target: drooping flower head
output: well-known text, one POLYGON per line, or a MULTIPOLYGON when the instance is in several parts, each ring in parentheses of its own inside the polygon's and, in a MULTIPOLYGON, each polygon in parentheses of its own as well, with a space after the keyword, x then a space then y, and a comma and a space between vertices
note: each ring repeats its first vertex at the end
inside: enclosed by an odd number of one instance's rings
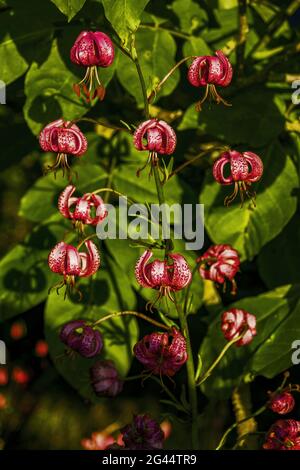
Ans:
POLYGON ((100 266, 100 254, 95 244, 91 240, 87 240, 85 243, 86 252, 79 252, 77 248, 64 242, 59 242, 51 251, 48 257, 48 263, 52 272, 60 274, 65 278, 53 287, 57 289, 57 291, 64 286, 66 286, 66 290, 65 295, 75 287, 75 276, 84 277, 88 277, 96 273, 100 266))
POLYGON ((95 226, 104 220, 108 213, 102 198, 96 194, 90 193, 85 194, 81 197, 74 197, 73 195, 76 190, 76 187, 72 185, 68 185, 59 196, 58 203, 58 208, 60 212, 64 217, 72 220, 76 228, 82 233, 84 232, 84 225, 91 225, 95 226))
POLYGON ((173 301, 172 292, 178 291, 186 287, 191 282, 192 274, 188 264, 184 257, 177 253, 169 253, 163 261, 157 259, 149 263, 149 261, 153 253, 147 249, 137 262, 135 270, 135 275, 138 283, 143 287, 159 290, 159 296, 157 300, 163 296, 167 295, 169 299, 173 301))
POLYGON ((170 332, 163 332, 165 333, 155 332, 147 335, 138 342, 134 347, 134 353, 137 359, 144 365, 146 369, 157 375, 166 375, 170 377, 174 375, 182 366, 187 360, 188 354, 187 356, 186 342, 184 336, 177 329, 173 328, 170 332))
POLYGON ((235 294, 236 290, 236 283, 234 278, 240 267, 240 261, 238 252, 229 245, 221 244, 211 246, 205 253, 196 260, 197 263, 200 263, 199 268, 199 274, 204 279, 208 279, 219 284, 223 284, 225 289, 226 281, 232 282, 232 294, 235 294))
POLYGON ((70 172, 70 167, 68 161, 68 155, 79 157, 85 153, 88 145, 85 137, 76 124, 72 124, 71 122, 60 119, 50 123, 40 132, 39 141, 41 149, 46 152, 53 152, 57 153, 55 164, 48 167, 47 171, 52 171, 56 172, 59 167, 62 167, 63 173, 66 171, 69 176, 70 172))
POLYGON ((204 101, 209 97, 219 104, 221 102, 228 106, 229 104, 217 93, 216 86, 226 87, 231 83, 233 72, 231 64, 222 51, 219 50, 215 52, 215 56, 200 56, 195 58, 189 68, 188 73, 188 79, 191 84, 196 87, 206 87, 206 90, 203 99, 197 103, 196 110, 199 112, 204 101))
POLYGON ((99 78, 97 67, 101 67, 105 68, 110 66, 113 62, 114 58, 114 48, 111 40, 104 32, 98 32, 84 31, 80 33, 71 49, 70 54, 71 61, 76 64, 87 68, 84 78, 77 84, 73 86, 75 92, 79 97, 82 89, 88 102, 89 101, 97 96, 101 100, 103 100, 105 95, 105 89, 99 78))
POLYGON ((234 192, 225 198, 224 203, 227 207, 235 198, 239 192, 243 204, 246 194, 246 196, 252 199, 252 200, 255 205, 255 192, 250 191, 251 184, 260 180, 263 173, 263 164, 259 156, 252 152, 245 152, 241 153, 236 151, 228 151, 221 154, 219 158, 215 162, 213 168, 213 175, 215 180, 222 185, 227 185, 234 184, 234 192), (229 175, 227 177, 225 174, 227 167, 229 171, 229 175))
POLYGON ((294 408, 295 404, 295 400, 293 396, 290 392, 286 391, 282 392, 274 395, 272 395, 269 403, 269 407, 272 411, 281 415, 284 415, 290 413, 294 408))
POLYGON ((88 358, 94 357, 100 353, 103 347, 103 342, 102 337, 99 331, 95 328, 90 325, 84 320, 74 320, 65 324, 62 328, 60 332, 59 336, 62 342, 72 350, 78 352, 82 356, 88 358))
POLYGON ((263 446, 264 449, 269 450, 300 450, 300 422, 292 419, 285 420, 279 420, 274 423, 271 427, 267 435, 266 441, 263 446))
POLYGON ((137 150, 142 151, 149 150, 149 155, 145 166, 139 170, 138 169, 137 176, 144 168, 150 162, 154 165, 158 165, 158 155, 170 155, 175 151, 177 139, 174 129, 164 121, 153 118, 141 123, 137 128, 134 134, 134 145, 137 150))
POLYGON ((164 434, 160 426, 156 421, 146 414, 144 415, 138 415, 134 416, 133 422, 125 426, 121 431, 123 437, 123 441, 126 449, 135 450, 149 450, 162 449, 164 440, 164 434))
POLYGON ((120 378, 117 370, 113 362, 109 360, 105 360, 101 361, 97 361, 91 368, 90 371, 91 383, 95 393, 100 396, 105 396, 114 397, 122 391, 123 387, 123 382, 120 378))
POLYGON ((238 347, 246 345, 250 343, 253 339, 256 334, 256 317, 243 309, 233 308, 226 311, 222 314, 221 323, 221 328, 223 333, 226 340, 230 341, 243 335, 241 339, 235 343, 238 347))

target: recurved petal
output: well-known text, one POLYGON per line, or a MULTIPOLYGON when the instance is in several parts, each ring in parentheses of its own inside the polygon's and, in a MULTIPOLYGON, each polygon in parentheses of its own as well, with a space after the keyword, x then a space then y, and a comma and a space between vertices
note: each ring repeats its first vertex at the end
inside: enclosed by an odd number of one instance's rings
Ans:
POLYGON ((144 143, 143 141, 145 134, 149 128, 150 128, 155 124, 157 120, 155 119, 150 119, 140 124, 137 128, 134 133, 133 140, 134 146, 139 150, 147 150, 147 143, 144 143))
POLYGON ((233 183, 233 179, 230 173, 229 177, 225 177, 224 172, 224 168, 226 164, 230 163, 230 159, 229 154, 228 152, 224 152, 215 162, 213 166, 213 176, 216 181, 220 184, 225 185, 231 184, 233 183))
POLYGON ((77 199, 77 201, 73 215, 74 220, 79 220, 83 222, 84 223, 89 224, 91 220, 90 215, 90 201, 83 197, 77 199))
POLYGON ((248 163, 251 168, 251 169, 248 175, 247 181, 254 182, 258 181, 261 177, 263 173, 263 163, 259 156, 256 154, 252 152, 244 152, 243 155, 245 159, 248 163))
POLYGON ((162 153, 161 150, 164 148, 162 147, 163 141, 163 137, 162 133, 158 127, 154 127, 156 128, 151 128, 147 130, 147 150, 162 153))
POLYGON ((190 283, 192 278, 192 274, 188 264, 184 257, 179 254, 174 254, 172 253, 168 255, 173 261, 172 272, 169 271, 170 283, 170 287, 175 290, 179 290, 185 287, 190 283))
POLYGON ((219 51, 216 51, 216 55, 218 58, 220 62, 221 66, 221 73, 216 84, 217 84, 224 87, 228 86, 231 82, 233 74, 233 71, 231 63, 221 50, 217 50, 219 51))
POLYGON ((164 154, 170 155, 171 154, 175 151, 177 141, 177 137, 175 132, 173 128, 164 121, 162 120, 161 119, 158 123, 158 127, 160 128, 163 133, 163 142, 162 148, 159 153, 164 154))
POLYGON ((151 285, 152 288, 159 287, 163 285, 165 286, 169 284, 169 280, 167 270, 166 262, 164 261, 158 260, 154 260, 154 261, 146 265, 145 264, 144 270, 145 276, 149 281, 151 285))
POLYGON ((249 166, 247 161, 245 157, 240 153, 236 151, 231 151, 230 154, 230 162, 231 174, 234 182, 235 181, 248 181, 249 175, 249 166))
POLYGON ((64 274, 65 261, 67 249, 67 244, 64 242, 58 242, 50 252, 48 258, 48 264, 50 269, 55 273, 64 274))
POLYGON ((193 61, 188 70, 188 79, 191 84, 196 87, 205 86, 207 85, 208 71, 208 65, 207 61, 208 57, 206 56, 199 56, 193 61))
POLYGON ((75 276, 79 275, 81 263, 80 262, 80 257, 78 251, 75 247, 71 245, 67 245, 66 248, 65 268, 64 275, 75 275, 75 276))
POLYGON ((85 241, 85 246, 87 250, 87 253, 79 253, 81 264, 81 268, 79 274, 80 277, 87 277, 92 275, 96 273, 100 266, 101 262, 100 258, 100 254, 95 244, 91 240, 85 241))
POLYGON ((108 213, 106 206, 103 200, 100 196, 92 194, 91 197, 92 204, 93 204, 96 210, 96 216, 91 220, 91 224, 95 225, 102 221, 107 217, 108 213))
POLYGON ((71 198, 72 194, 76 191, 76 187, 72 185, 68 185, 62 192, 59 197, 58 202, 58 207, 59 211, 64 217, 69 218, 73 218, 73 214, 71 213, 69 209, 72 204, 78 199, 76 198, 71 198))
POLYGON ((152 287, 151 283, 145 274, 145 267, 147 263, 152 256, 153 253, 149 250, 146 250, 141 256, 138 260, 135 267, 135 276, 138 283, 143 287, 152 287))

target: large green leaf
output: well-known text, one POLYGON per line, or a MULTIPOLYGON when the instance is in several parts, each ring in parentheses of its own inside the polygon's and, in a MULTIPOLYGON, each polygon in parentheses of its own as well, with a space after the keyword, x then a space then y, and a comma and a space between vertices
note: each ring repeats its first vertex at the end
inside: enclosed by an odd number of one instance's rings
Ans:
MULTIPOLYGON (((270 142, 274 139, 283 131, 285 121, 281 111, 281 102, 279 98, 270 91, 255 87, 253 87, 228 99, 232 105, 231 107, 226 107, 221 104, 217 105, 212 103, 211 107, 208 102, 203 104, 203 109, 199 114, 195 109, 195 104, 191 105, 185 113, 178 129, 180 130, 197 129, 202 133, 210 134, 224 141, 230 145, 247 144, 253 147, 260 147, 270 142), (261 103, 264 103, 263 113, 261 109, 261 103)), ((199 100, 204 92, 204 88, 198 88, 199 92, 199 100)), ((219 88, 218 91, 221 95, 224 94, 224 89, 219 88)))
POLYGON ((297 201, 293 191, 299 185, 297 173, 293 163, 279 143, 275 143, 261 154, 264 165, 264 173, 260 182, 256 184, 255 190, 257 191, 256 208, 248 201, 241 209, 238 200, 228 208, 224 207, 223 202, 225 196, 232 190, 232 186, 221 186, 214 180, 210 171, 206 177, 204 187, 199 201, 205 205, 205 225, 210 237, 214 243, 230 243, 239 251, 242 259, 252 259, 266 243, 278 235, 294 214, 297 206, 297 201))
MULTIPOLYGON (((157 30, 153 31, 149 30, 139 30, 136 35, 136 47, 141 67, 146 83, 148 94, 154 87, 154 85, 158 83, 175 64, 176 44, 171 34, 165 31, 157 30)), ((143 96, 136 68, 130 59, 123 54, 120 57, 117 72, 118 78, 123 86, 136 100, 139 106, 143 104, 143 96)), ((170 95, 178 83, 179 79, 179 73, 177 69, 164 85, 159 94, 160 97, 170 95)))
POLYGON ((136 31, 140 23, 140 18, 143 11, 149 0, 102 0, 103 5, 104 7, 105 15, 110 22, 117 33, 123 42, 126 43, 130 34, 136 31))
POLYGON ((80 11, 84 4, 85 4, 86 0, 51 0, 64 15, 67 16, 69 22, 79 11, 80 11))
POLYGON ((177 16, 179 20, 182 31, 189 33, 191 33, 198 28, 204 24, 207 20, 207 14, 205 10, 198 5, 195 1, 191 0, 175 0, 172 4, 171 8, 177 16))
POLYGON ((22 0, 10 0, 9 10, 0 13, 0 52, 1 74, 1 80, 8 84, 12 82, 25 73, 32 61, 39 61, 41 57, 48 53, 50 46, 50 42, 53 32, 53 21, 57 20, 59 16, 51 5, 46 5, 38 0, 29 0, 25 2, 22 0))
POLYGON ((212 51, 202 37, 191 37, 189 40, 185 41, 184 45, 183 46, 183 52, 184 56, 195 56, 206 55, 210 55, 212 51))
POLYGON ((294 261, 300 259, 300 220, 299 215, 297 212, 289 223, 280 234, 263 248, 258 257, 258 267, 260 275, 268 287, 269 288, 273 288, 282 285, 287 282, 293 284, 300 283, 300 271, 298 263, 294 261), (276 259, 276 267, 274 270, 274 262, 276 259))
POLYGON ((90 385, 89 370, 92 364, 98 359, 109 359, 113 360, 120 374, 125 377, 129 369, 133 355, 132 350, 138 338, 138 326, 135 318, 128 316, 110 320, 102 324, 100 328, 104 341, 104 349, 100 356, 94 359, 84 359, 78 356, 73 359, 67 357, 60 359, 64 352, 64 346, 59 339, 58 334, 63 324, 74 319, 98 320, 103 316, 113 312, 135 308, 135 297, 126 274, 110 259, 106 257, 98 273, 92 278, 80 281, 79 288, 83 295, 83 302, 68 299, 64 301, 62 295, 52 294, 48 300, 45 313, 45 333, 49 346, 51 356, 55 363, 58 370, 69 383, 81 394, 92 401, 97 401, 96 397, 90 385))
MULTIPOLYGON (((291 347, 294 340, 300 338, 300 325, 299 321, 300 309, 300 285, 288 285, 255 297, 250 297, 239 301, 232 306, 242 308, 256 315, 257 321, 257 335, 250 345, 238 348, 234 346, 229 350, 211 376, 203 386, 204 392, 209 396, 216 395, 223 398, 229 395, 231 390, 243 380, 252 380, 255 376, 260 375, 271 378, 292 366, 291 357, 292 352, 291 347)), ((200 349, 203 365, 204 372, 218 355, 226 343, 220 329, 220 319, 219 317, 210 323, 208 334, 200 349)))
POLYGON ((42 126, 62 116, 67 120, 77 119, 85 114, 89 108, 81 99, 77 97, 73 90, 72 85, 78 81, 77 77, 68 70, 60 56, 56 40, 53 44, 50 55, 47 60, 40 67, 37 63, 33 63, 26 77, 25 86, 25 91, 27 98, 24 107, 24 116, 30 128, 34 134, 38 133, 42 126))
POLYGON ((54 276, 48 267, 47 258, 50 250, 64 234, 67 226, 62 223, 58 223, 58 218, 53 218, 46 223, 35 228, 31 234, 26 238, 23 244, 20 244, 13 248, 0 262, 0 322, 13 316, 24 312, 43 301, 47 296, 48 289, 54 282, 54 276))

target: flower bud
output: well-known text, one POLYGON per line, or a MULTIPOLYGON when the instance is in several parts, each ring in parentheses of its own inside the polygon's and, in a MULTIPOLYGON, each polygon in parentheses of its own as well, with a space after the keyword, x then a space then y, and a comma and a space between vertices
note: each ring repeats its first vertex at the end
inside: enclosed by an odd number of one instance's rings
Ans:
POLYGON ((122 391, 123 387, 123 381, 119 377, 119 375, 114 365, 113 361, 107 360, 98 361, 92 366, 90 370, 90 374, 92 386, 96 394, 100 396, 105 396, 114 397, 122 391))
POLYGON ((97 329, 94 329, 90 326, 83 320, 75 320, 69 322, 64 325, 60 332, 60 337, 61 341, 65 344, 71 349, 77 352, 82 356, 87 358, 91 358, 95 356, 100 353, 103 347, 103 342, 102 337, 100 333, 97 329))

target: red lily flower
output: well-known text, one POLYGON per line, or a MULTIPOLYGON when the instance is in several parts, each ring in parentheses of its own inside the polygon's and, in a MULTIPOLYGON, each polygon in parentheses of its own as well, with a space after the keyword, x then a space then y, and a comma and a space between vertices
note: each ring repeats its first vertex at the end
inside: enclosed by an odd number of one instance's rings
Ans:
POLYGON ((226 283, 226 279, 232 283, 232 294, 236 294, 236 284, 234 277, 238 271, 240 266, 240 261, 238 252, 229 245, 223 244, 219 245, 213 245, 201 256, 195 262, 200 263, 199 270, 200 276, 204 279, 208 279, 219 284, 223 284, 225 289, 226 283))
POLYGON ((206 91, 202 100, 197 103, 196 108, 197 112, 201 110, 201 106, 208 96, 209 96, 219 104, 221 102, 228 106, 229 104, 217 93, 216 86, 226 87, 231 83, 233 72, 232 67, 227 57, 220 50, 215 52, 216 56, 202 56, 196 57, 190 66, 188 72, 188 79, 191 84, 196 87, 206 87, 206 91))
POLYGON ((177 141, 176 134, 173 128, 164 121, 155 119, 150 119, 140 124, 134 134, 134 145, 136 149, 142 151, 149 150, 149 154, 148 159, 144 167, 137 171, 138 177, 140 173, 150 161, 154 165, 158 165, 158 154, 163 155, 171 155, 175 150, 177 141))
POLYGON ((79 252, 77 248, 64 242, 59 242, 51 251, 48 257, 48 264, 52 272, 60 274, 64 276, 64 280, 54 286, 58 291, 61 287, 66 286, 65 296, 71 290, 75 287, 75 276, 84 277, 88 277, 96 273, 100 266, 100 254, 95 244, 91 240, 87 240, 84 244, 88 252, 79 252))
POLYGON ((100 80, 98 73, 97 67, 101 67, 105 68, 111 65, 114 59, 114 48, 111 40, 104 32, 98 32, 84 31, 80 33, 71 49, 70 54, 71 61, 76 64, 87 67, 86 73, 83 79, 78 84, 74 84, 73 88, 76 94, 80 96, 81 88, 86 96, 87 101, 89 101, 97 96, 102 101, 105 95, 105 89, 100 80))
POLYGON ((71 122, 60 119, 48 124, 40 133, 39 142, 42 150, 46 152, 54 152, 58 154, 54 165, 48 167, 48 171, 55 171, 61 166, 64 172, 70 173, 70 167, 68 163, 68 155, 79 157, 83 155, 87 149, 87 140, 76 124, 71 124, 71 122))
POLYGON ((181 254, 169 253, 166 259, 162 261, 157 259, 149 263, 148 262, 153 253, 147 249, 137 262, 135 270, 135 275, 138 282, 142 287, 159 290, 158 301, 162 296, 167 295, 170 300, 174 302, 174 298, 172 296, 172 292, 178 291, 186 287, 191 282, 192 274, 187 262, 181 254))
POLYGON ((236 151, 229 151, 221 154, 219 158, 215 162, 213 168, 213 176, 218 183, 224 185, 229 185, 234 183, 235 187, 233 193, 225 198, 224 203, 227 206, 234 200, 239 192, 243 204, 245 193, 255 204, 254 200, 257 193, 250 191, 251 183, 259 181, 263 173, 263 164, 259 156, 251 152, 245 152, 241 153, 236 151), (230 170, 230 176, 225 176, 224 171, 226 166, 229 166, 230 170))
POLYGON ((68 185, 59 196, 58 203, 58 208, 60 212, 64 217, 72 220, 76 228, 78 228, 81 233, 84 233, 84 225, 91 225, 95 226, 99 223, 103 221, 108 214, 104 203, 101 197, 95 194, 91 193, 84 194, 82 197, 74 197, 73 195, 76 190, 76 187, 72 185, 68 185))
POLYGON ((253 339, 256 334, 256 317, 243 309, 233 308, 222 314, 221 324, 221 328, 223 333, 226 340, 230 341, 239 336, 243 333, 243 337, 239 341, 235 343, 238 347, 246 345, 250 343, 253 339))

